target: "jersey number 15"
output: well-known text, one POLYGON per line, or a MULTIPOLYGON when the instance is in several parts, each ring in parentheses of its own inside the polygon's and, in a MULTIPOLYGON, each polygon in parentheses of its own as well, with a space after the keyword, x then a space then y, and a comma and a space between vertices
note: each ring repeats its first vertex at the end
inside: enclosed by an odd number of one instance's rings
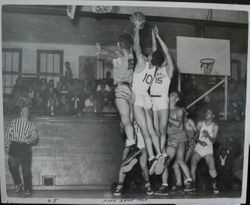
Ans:
POLYGON ((161 76, 157 77, 155 77, 155 83, 158 84, 162 84, 163 80, 163 77, 161 76))

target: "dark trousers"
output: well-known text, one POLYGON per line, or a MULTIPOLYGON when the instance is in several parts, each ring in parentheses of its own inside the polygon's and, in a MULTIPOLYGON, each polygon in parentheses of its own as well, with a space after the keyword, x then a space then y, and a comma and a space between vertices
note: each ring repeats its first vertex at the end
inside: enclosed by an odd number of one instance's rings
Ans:
POLYGON ((21 166, 22 174, 23 178, 24 190, 30 190, 31 192, 32 184, 31 164, 32 156, 31 145, 25 144, 27 143, 22 143, 12 142, 10 148, 8 161, 9 169, 13 179, 15 185, 17 185, 21 183, 21 179, 20 168, 21 166))

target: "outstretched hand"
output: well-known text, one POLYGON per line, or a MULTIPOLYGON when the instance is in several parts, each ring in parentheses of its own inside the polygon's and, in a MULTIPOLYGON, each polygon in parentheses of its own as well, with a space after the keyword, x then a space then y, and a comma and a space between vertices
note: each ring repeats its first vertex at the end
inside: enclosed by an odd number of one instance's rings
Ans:
POLYGON ((159 35, 159 31, 157 26, 156 25, 153 29, 155 36, 158 37, 159 35))
POLYGON ((141 21, 139 21, 138 15, 137 17, 133 15, 130 17, 130 21, 134 24, 136 29, 142 29, 143 27, 144 22, 145 24, 145 20, 141 21))

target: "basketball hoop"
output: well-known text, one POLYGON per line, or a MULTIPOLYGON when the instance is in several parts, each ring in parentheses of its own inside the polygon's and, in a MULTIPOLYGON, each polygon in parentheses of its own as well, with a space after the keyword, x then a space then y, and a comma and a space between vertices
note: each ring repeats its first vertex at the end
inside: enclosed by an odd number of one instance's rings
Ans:
POLYGON ((201 65, 200 66, 203 73, 204 74, 211 74, 213 67, 213 66, 215 62, 215 60, 211 58, 204 58, 200 60, 201 65))
POLYGON ((112 6, 104 5, 95 5, 97 6, 92 6, 92 12, 94 13, 101 14, 110 13, 112 9, 112 6))

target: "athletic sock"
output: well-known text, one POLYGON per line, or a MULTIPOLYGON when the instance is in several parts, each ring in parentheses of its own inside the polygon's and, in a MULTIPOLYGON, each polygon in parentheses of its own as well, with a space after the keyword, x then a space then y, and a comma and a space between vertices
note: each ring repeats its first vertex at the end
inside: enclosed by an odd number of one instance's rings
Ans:
POLYGON ((159 154, 155 157, 158 159, 163 155, 161 154, 159 154))
POLYGON ((126 142, 126 146, 129 147, 133 146, 134 145, 135 147, 135 140, 134 139, 130 140, 127 139, 126 142))
POLYGON ((187 182, 192 182, 192 180, 193 179, 189 178, 184 180, 184 184, 187 184, 187 182))
POLYGON ((150 161, 151 161, 156 157, 153 156, 148 159, 150 161))
POLYGON ((162 186, 164 186, 168 187, 168 184, 167 183, 163 183, 162 186))

